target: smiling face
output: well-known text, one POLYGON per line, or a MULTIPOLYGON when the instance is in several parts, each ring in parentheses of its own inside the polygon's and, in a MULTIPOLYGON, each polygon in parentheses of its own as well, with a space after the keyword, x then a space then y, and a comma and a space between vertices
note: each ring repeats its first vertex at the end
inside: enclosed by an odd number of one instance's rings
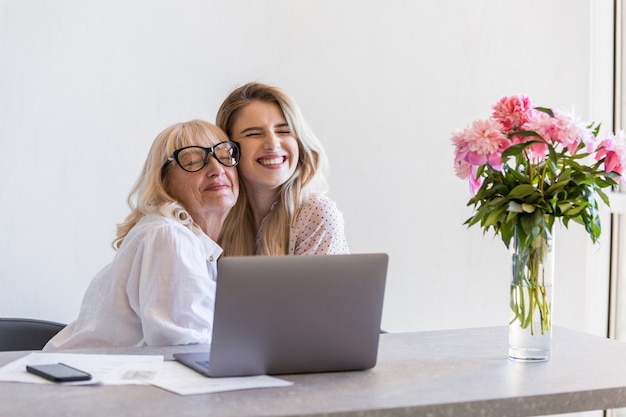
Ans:
MULTIPOLYGON (((224 217, 236 202, 239 190, 237 172, 236 167, 226 167, 219 163, 212 155, 208 155, 208 164, 197 172, 188 172, 182 169, 177 162, 170 163, 166 187, 169 194, 182 204, 196 222, 202 226, 208 219, 224 217)), ((209 144, 199 144, 199 146, 212 146, 216 143, 209 144)))
POLYGON ((231 129, 232 139, 240 144, 241 150, 241 156, 239 166, 239 174, 251 193, 268 192, 277 193, 280 186, 286 182, 295 172, 299 158, 298 141, 288 124, 281 109, 278 104, 259 101, 253 101, 238 112, 231 129))

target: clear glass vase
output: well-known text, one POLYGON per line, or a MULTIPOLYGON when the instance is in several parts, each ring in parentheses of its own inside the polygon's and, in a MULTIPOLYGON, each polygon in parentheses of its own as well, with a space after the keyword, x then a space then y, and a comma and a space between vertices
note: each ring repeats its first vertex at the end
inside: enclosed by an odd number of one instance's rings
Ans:
POLYGON ((527 227, 527 231, 516 230, 511 246, 512 266, 512 278, 510 290, 509 351, 509 359, 516 361, 529 362, 546 361, 550 358, 552 331, 553 285, 554 275, 554 250, 553 227, 546 226, 547 222, 527 227))

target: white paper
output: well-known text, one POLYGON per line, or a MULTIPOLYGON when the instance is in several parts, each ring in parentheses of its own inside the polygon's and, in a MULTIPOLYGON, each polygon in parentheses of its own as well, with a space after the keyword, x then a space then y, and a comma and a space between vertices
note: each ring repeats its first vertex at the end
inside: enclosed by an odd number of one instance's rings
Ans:
POLYGON ((288 381, 265 375, 256 376, 240 377, 209 378, 177 362, 170 361, 166 361, 157 375, 149 382, 153 385, 180 395, 190 395, 249 389, 262 388, 283 387, 293 385, 293 383, 288 381))
POLYGON ((61 383, 65 385, 153 385, 180 395, 188 395, 260 388, 292 386, 291 382, 265 375, 245 377, 221 378, 208 378, 175 361, 164 361, 162 355, 131 355, 85 354, 33 352, 0 368, 0 381, 40 384, 56 384, 26 371, 26 365, 64 363, 92 374, 92 380, 61 383))
POLYGON ((41 364, 64 363, 92 374, 92 379, 88 381, 67 382, 63 385, 92 385, 97 384, 120 385, 145 385, 150 383, 150 379, 156 376, 164 363, 162 355, 123 355, 89 354, 55 353, 33 352, 0 368, 0 381, 21 382, 25 383, 48 384, 54 383, 43 378, 32 374, 26 371, 26 365, 41 364))

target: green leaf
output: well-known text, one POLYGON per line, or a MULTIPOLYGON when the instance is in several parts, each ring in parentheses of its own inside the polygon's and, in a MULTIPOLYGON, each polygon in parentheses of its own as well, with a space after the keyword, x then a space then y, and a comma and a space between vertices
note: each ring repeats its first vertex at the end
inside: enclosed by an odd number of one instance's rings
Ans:
POLYGON ((549 115, 549 116, 554 118, 555 116, 553 110, 549 108, 545 107, 535 107, 536 110, 543 112, 549 115))
POLYGON ((567 181, 560 181, 551 185, 545 192, 550 195, 551 194, 555 194, 562 190, 568 185, 567 181))
POLYGON ((504 207, 500 207, 490 212, 483 224, 484 227, 496 226, 500 220, 500 218, 504 213, 506 211, 504 207))
POLYGON ((565 216, 572 217, 578 216, 577 215, 586 208, 585 207, 584 205, 579 205, 581 206, 575 206, 566 210, 567 211, 565 211, 561 213, 565 216))
POLYGON ((596 189, 596 192, 600 197, 604 203, 605 204, 608 206, 610 206, 610 201, 606 193, 604 193, 600 188, 596 189))
MULTIPOLYGON (((508 147, 502 154, 502 158, 505 160, 510 157, 513 156, 521 155, 525 149, 534 144, 539 143, 545 143, 542 141, 531 140, 524 142, 508 147)), ((514 134, 520 136, 533 136, 541 138, 536 132, 528 131, 521 131, 514 134)))
POLYGON ((533 186, 529 184, 520 184, 511 190, 507 196, 509 198, 520 198, 518 199, 524 198, 534 193, 538 192, 538 190, 533 186))

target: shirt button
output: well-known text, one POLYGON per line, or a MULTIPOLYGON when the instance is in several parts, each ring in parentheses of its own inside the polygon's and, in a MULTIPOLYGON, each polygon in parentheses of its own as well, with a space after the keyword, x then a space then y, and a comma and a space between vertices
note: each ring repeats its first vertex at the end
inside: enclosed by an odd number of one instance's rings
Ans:
POLYGON ((214 257, 212 256, 210 256, 209 259, 210 262, 213 262, 214 261, 214 257))

